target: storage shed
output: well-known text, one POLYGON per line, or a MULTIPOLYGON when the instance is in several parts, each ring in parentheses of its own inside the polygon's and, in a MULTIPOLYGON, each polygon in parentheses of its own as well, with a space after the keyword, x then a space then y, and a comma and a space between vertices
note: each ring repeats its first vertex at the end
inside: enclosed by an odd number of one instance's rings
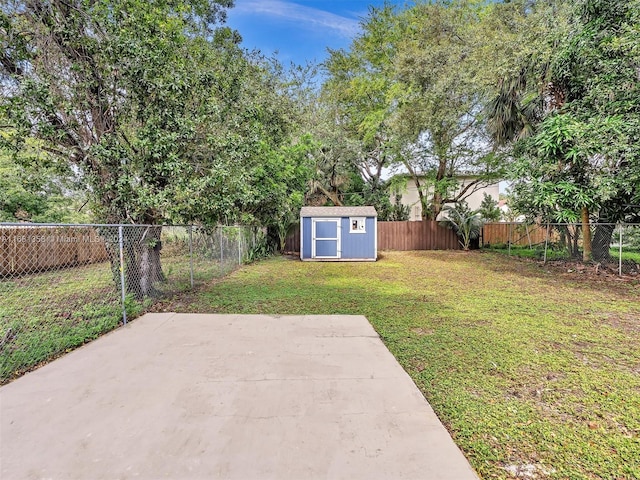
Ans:
POLYGON ((300 233, 301 231, 300 258, 304 261, 375 261, 377 257, 377 212, 373 206, 361 206, 359 207, 302 207, 300 217, 300 233))

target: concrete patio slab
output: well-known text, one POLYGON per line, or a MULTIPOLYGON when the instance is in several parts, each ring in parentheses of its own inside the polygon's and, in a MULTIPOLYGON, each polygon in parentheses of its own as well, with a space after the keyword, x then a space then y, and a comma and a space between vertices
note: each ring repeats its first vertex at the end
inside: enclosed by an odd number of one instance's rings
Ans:
POLYGON ((5 386, 0 389, 0 478, 5 479, 402 479, 478 479, 468 463, 408 375, 389 352, 363 316, 309 316, 289 317, 175 314, 149 314, 5 386))

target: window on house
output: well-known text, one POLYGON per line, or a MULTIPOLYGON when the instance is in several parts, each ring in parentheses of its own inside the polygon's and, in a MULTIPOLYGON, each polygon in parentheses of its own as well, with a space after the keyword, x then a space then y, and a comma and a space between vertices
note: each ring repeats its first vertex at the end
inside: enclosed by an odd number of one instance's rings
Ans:
POLYGON ((365 230, 365 223, 366 219, 364 217, 358 218, 351 217, 350 220, 350 233, 366 233, 365 230))

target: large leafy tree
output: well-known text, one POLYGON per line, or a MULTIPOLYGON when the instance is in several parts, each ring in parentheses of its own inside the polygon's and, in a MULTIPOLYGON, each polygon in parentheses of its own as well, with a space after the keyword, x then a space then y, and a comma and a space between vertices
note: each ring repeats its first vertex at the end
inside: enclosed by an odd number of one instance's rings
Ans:
MULTIPOLYGON (((193 97, 193 91, 214 83, 212 75, 190 75, 190 65, 206 64, 208 51, 198 47, 200 35, 222 12, 222 4, 205 1, 190 3, 155 1, 82 1, 35 0, 10 2, 1 11, 0 20, 3 49, 0 57, 2 94, 0 107, 10 129, 4 137, 5 146, 19 152, 28 138, 36 138, 48 153, 64 159, 82 174, 94 198, 98 219, 107 223, 126 222, 153 224, 163 221, 161 201, 173 175, 179 174, 178 160, 195 128, 195 122, 185 115, 193 97)), ((134 230, 127 248, 127 274, 130 291, 138 295, 153 295, 153 282, 164 279, 157 247, 161 228, 150 228, 146 231, 134 230)), ((115 279, 117 255, 112 251, 115 279)))
POLYGON ((483 114, 483 104, 495 82, 496 66, 509 50, 504 33, 511 29, 509 22, 500 22, 496 5, 462 0, 453 2, 421 3, 401 12, 388 5, 378 9, 373 8, 362 24, 363 33, 354 40, 349 50, 333 51, 327 64, 328 79, 325 88, 339 111, 338 122, 349 136, 358 140, 366 154, 358 162, 363 178, 379 184, 383 167, 394 167, 408 170, 418 189, 425 217, 436 218, 446 203, 459 201, 487 183, 495 182, 502 175, 500 158, 492 154, 483 114), (473 173, 477 179, 460 189, 457 178, 462 173, 473 173), (487 62, 488 51, 492 52, 493 66, 487 62))
MULTIPOLYGON (((266 211, 292 204, 304 169, 297 168, 304 155, 286 155, 286 151, 296 145, 291 139, 295 119, 287 110, 288 103, 277 68, 261 57, 248 55, 238 47, 239 34, 218 26, 232 0, 72 0, 11 1, 0 8, 0 41, 4 45, 0 57, 0 114, 4 120, 3 146, 18 154, 32 137, 45 152, 66 162, 82 178, 93 199, 97 220, 109 223, 127 222, 155 225, 168 221, 198 221, 208 225, 245 220, 264 224, 269 218, 266 211), (266 179, 276 177, 279 189, 266 187, 266 179)), ((127 252, 131 290, 143 295, 152 294, 152 283, 163 278, 158 255, 160 228, 151 227, 145 231, 136 229, 127 252)))
POLYGON ((395 69, 401 84, 397 114, 394 125, 399 137, 405 139, 405 154, 401 159, 417 185, 423 206, 423 216, 436 219, 446 203, 456 203, 486 184, 496 182, 503 175, 501 159, 493 154, 486 128, 483 107, 495 82, 495 73, 509 52, 508 43, 511 26, 507 20, 513 15, 505 9, 485 2, 457 1, 419 4, 403 13, 404 34, 400 45, 395 69), (461 173, 472 174, 477 178, 460 188, 457 177, 461 173), (486 62, 490 54, 492 62, 486 62))
POLYGON ((56 159, 37 148, 26 147, 20 155, 12 155, 5 151, 0 150, 0 221, 7 222, 25 221, 48 222, 85 222, 90 219, 86 196, 76 186, 76 177, 66 164, 58 163, 56 159))
POLYGON ((397 22, 397 13, 394 7, 386 5, 380 8, 370 7, 369 14, 362 22, 362 33, 355 38, 349 49, 331 50, 329 58, 325 64, 327 79, 324 84, 321 100, 326 107, 325 111, 329 114, 328 123, 333 139, 327 152, 330 156, 339 161, 346 181, 355 170, 364 183, 357 193, 362 194, 366 191, 370 200, 384 196, 389 199, 382 176, 384 168, 389 166, 396 149, 395 137, 390 125, 397 83, 393 70, 393 63, 396 56, 400 31, 397 22))
MULTIPOLYGON (((579 179, 584 191, 589 192, 592 199, 588 205, 580 205, 584 231, 585 259, 589 258, 590 242, 587 225, 590 215, 605 223, 640 220, 640 154, 634 146, 640 138, 640 2, 636 0, 582 0, 577 2, 575 15, 578 25, 565 48, 560 51, 554 66, 554 80, 566 94, 566 104, 558 111, 558 116, 573 119, 585 130, 576 156, 567 158, 567 164, 579 171, 579 179)), ((603 226, 597 229, 593 244, 593 253, 596 261, 608 257, 613 226, 603 226)))
MULTIPOLYGON (((583 226, 583 256, 586 261, 591 258, 590 220, 596 217, 600 222, 637 221, 640 217, 640 164, 638 152, 633 146, 640 137, 640 79, 638 67, 640 56, 640 3, 636 0, 581 0, 573 3, 573 20, 568 34, 556 39, 545 68, 528 69, 529 73, 521 82, 507 80, 504 85, 517 85, 510 90, 514 115, 494 115, 497 124, 508 127, 495 130, 508 138, 521 137, 515 148, 514 189, 520 210, 532 216, 540 216, 549 221, 581 221, 583 226), (542 107, 530 123, 528 138, 509 120, 527 118, 526 109, 533 103, 526 98, 536 100, 542 107), (543 85, 537 92, 529 88, 532 84, 543 85)), ((598 260, 607 258, 613 225, 597 226, 593 243, 593 257, 598 260)), ((506 106, 504 91, 503 98, 497 99, 493 106, 506 106)), ((497 107, 494 112, 510 111, 497 107)))

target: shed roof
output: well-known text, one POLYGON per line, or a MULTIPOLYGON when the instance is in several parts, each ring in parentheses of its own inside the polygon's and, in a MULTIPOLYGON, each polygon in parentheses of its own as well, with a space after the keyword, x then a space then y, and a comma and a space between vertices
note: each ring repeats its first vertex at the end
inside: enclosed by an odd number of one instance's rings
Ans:
POLYGON ((354 206, 340 207, 336 206, 324 207, 302 207, 300 217, 351 217, 355 216, 366 217, 377 217, 377 212, 373 206, 354 206))

